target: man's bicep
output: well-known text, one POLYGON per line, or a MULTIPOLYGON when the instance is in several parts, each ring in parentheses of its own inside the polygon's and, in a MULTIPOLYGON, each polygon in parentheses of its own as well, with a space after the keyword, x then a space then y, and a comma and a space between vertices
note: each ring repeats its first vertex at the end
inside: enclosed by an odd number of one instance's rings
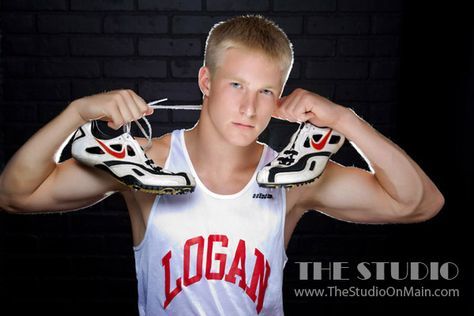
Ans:
POLYGON ((117 181, 111 176, 100 170, 82 165, 72 158, 57 165, 56 169, 49 176, 30 196, 24 198, 20 206, 23 212, 44 212, 65 211, 78 209, 93 205, 103 199, 115 192, 127 190, 128 188, 117 181))
POLYGON ((314 209, 338 219, 355 222, 368 223, 382 223, 397 222, 400 220, 396 212, 397 206, 396 201, 392 199, 388 193, 382 188, 373 174, 362 169, 353 167, 345 167, 330 161, 322 176, 315 183, 303 189, 301 202, 302 207, 308 209, 314 209))

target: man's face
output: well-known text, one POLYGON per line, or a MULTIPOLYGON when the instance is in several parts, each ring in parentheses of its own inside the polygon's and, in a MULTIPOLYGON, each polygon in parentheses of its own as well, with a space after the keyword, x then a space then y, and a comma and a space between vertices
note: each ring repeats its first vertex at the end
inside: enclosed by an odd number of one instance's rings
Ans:
POLYGON ((282 73, 279 64, 262 53, 242 48, 231 48, 224 51, 220 57, 219 63, 210 79, 208 95, 208 111, 210 120, 219 134, 229 142, 239 146, 246 146, 254 142, 260 133, 265 129, 269 122, 282 88, 282 73))

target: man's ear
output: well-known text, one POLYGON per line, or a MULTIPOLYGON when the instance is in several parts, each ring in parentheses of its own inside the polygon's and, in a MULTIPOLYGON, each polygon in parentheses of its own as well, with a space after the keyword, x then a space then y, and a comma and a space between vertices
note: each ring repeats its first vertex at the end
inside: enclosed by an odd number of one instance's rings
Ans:
POLYGON ((199 69, 198 80, 199 87, 204 96, 208 96, 209 94, 210 89, 211 85, 211 81, 209 68, 207 66, 203 66, 199 69))
POLYGON ((276 100, 273 113, 272 112, 272 117, 278 119, 282 119, 281 116, 282 115, 280 110, 283 103, 287 97, 288 96, 283 96, 276 100))

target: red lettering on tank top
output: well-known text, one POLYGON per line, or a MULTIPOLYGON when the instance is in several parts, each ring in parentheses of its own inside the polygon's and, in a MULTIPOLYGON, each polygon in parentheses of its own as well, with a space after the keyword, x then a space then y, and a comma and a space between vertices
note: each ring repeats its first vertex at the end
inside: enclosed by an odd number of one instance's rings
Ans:
POLYGON ((165 274, 165 294, 166 298, 164 303, 164 307, 165 309, 172 300, 181 290, 181 278, 176 279, 176 286, 171 292, 170 289, 170 267, 171 251, 168 251, 164 257, 162 259, 162 265, 164 266, 165 274))
POLYGON ((255 249, 255 254, 257 258, 254 268, 250 287, 246 291, 250 298, 255 302, 256 298, 256 289, 259 284, 258 300, 257 305, 257 313, 259 313, 263 306, 263 300, 264 296, 268 283, 268 279, 271 272, 269 262, 265 259, 263 254, 257 249, 255 249), (265 263, 265 270, 264 267, 264 261, 265 263))
POLYGON ((228 243, 228 238, 224 235, 209 235, 208 240, 207 260, 206 269, 206 278, 209 280, 213 279, 214 280, 220 280, 223 278, 226 261, 226 254, 216 253, 214 259, 220 262, 219 268, 219 272, 215 273, 210 271, 212 267, 212 253, 214 242, 221 242, 222 247, 227 247, 228 243))
POLYGON ((194 283, 199 281, 202 277, 203 254, 204 244, 204 239, 201 235, 193 238, 186 241, 184 248, 184 268, 183 285, 188 286, 194 283), (191 246, 196 244, 198 247, 197 251, 196 268, 196 274, 192 277, 189 276, 190 264, 190 252, 191 246))
MULTIPOLYGON (((207 250, 205 278, 214 282, 220 280, 235 284, 237 275, 240 278, 238 286, 244 290, 247 295, 256 305, 256 310, 259 314, 263 307, 264 299, 269 277, 271 272, 270 265, 268 261, 260 250, 256 248, 254 250, 255 261, 249 287, 246 278, 246 244, 244 240, 239 240, 234 254, 232 260, 230 267, 225 275, 225 271, 227 256, 225 253, 213 253, 215 243, 220 243, 223 248, 228 248, 228 237, 224 235, 213 234, 208 236, 207 241, 207 250), (218 272, 211 272, 212 267, 214 262, 218 263, 218 272)), ((187 287, 202 280, 202 277, 204 244, 207 240, 202 236, 197 236, 187 240, 184 245, 183 262, 183 276, 176 279, 176 287, 171 291, 171 276, 170 265, 177 266, 177 262, 171 263, 171 250, 166 253, 162 260, 162 264, 164 268, 165 297, 164 306, 165 310, 170 303, 182 290, 185 292, 187 287), (190 267, 192 256, 195 252, 196 272, 194 276, 190 276, 190 267), (192 246, 198 247, 194 253, 190 250, 192 246)))
POLYGON ((247 286, 246 281, 245 260, 246 256, 245 241, 240 239, 239 241, 234 258, 228 273, 225 277, 225 280, 231 283, 235 284, 237 274, 240 278, 239 287, 245 290, 247 286), (241 268, 239 268, 239 263, 240 265, 241 268))

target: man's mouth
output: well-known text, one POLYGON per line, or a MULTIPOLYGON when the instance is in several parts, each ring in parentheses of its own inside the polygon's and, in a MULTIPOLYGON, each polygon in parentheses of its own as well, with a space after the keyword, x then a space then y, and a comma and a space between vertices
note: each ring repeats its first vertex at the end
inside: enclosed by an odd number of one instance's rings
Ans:
POLYGON ((254 126, 242 123, 234 122, 232 123, 238 127, 243 128, 254 128, 254 126))

